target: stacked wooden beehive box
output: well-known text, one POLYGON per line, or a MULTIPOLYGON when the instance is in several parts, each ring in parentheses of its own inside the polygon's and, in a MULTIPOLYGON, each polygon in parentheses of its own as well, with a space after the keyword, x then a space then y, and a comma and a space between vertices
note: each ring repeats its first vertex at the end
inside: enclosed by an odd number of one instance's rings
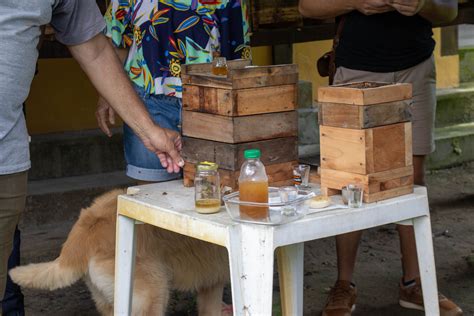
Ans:
POLYGON ((237 189, 240 168, 244 160, 243 155, 244 150, 257 147, 262 153, 261 159, 266 168, 270 185, 276 186, 290 184, 292 180, 292 166, 297 164, 298 155, 297 148, 297 134, 298 130, 296 106, 297 102, 297 87, 298 73, 296 65, 283 65, 259 67, 251 66, 249 60, 228 61, 228 76, 217 76, 211 74, 212 64, 185 65, 182 70, 183 92, 183 107, 182 128, 184 144, 183 153, 186 163, 184 170, 184 184, 192 187, 195 171, 195 164, 201 161, 212 161, 218 164, 222 184, 237 189))
POLYGON ((368 82, 362 82, 319 88, 318 93, 321 155, 321 185, 323 192, 329 195, 339 193, 342 187, 351 183, 360 183, 364 189, 364 202, 369 203, 413 192, 412 137, 412 131, 410 119, 410 108, 412 93, 412 88, 410 84, 395 84, 368 82))

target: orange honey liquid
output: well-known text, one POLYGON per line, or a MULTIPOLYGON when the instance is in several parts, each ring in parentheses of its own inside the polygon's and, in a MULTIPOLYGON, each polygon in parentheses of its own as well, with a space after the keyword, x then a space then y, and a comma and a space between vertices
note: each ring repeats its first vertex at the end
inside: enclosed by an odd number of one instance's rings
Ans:
POLYGON ((212 69, 212 73, 215 75, 219 75, 226 76, 227 74, 227 67, 225 66, 223 67, 213 67, 212 69))
MULTIPOLYGON (((268 182, 264 181, 247 181, 239 184, 239 193, 241 201, 245 201, 263 203, 268 203, 268 182)), ((246 206, 240 204, 240 217, 248 219, 264 219, 268 217, 268 207, 246 206)))

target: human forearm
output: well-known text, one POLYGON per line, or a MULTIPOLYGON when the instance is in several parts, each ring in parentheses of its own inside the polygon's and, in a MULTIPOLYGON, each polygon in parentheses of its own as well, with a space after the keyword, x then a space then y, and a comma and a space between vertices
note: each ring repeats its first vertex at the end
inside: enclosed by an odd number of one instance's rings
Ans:
POLYGON ((419 13, 420 15, 434 24, 439 24, 446 23, 450 22, 455 19, 458 13, 458 0, 425 0, 425 3, 419 13))
POLYGON ((326 1, 328 0, 299 0, 299 11, 303 16, 318 19, 322 19, 331 18, 347 13, 356 9, 353 1, 339 0, 326 1))
POLYGON ((392 0, 333 0, 329 1, 325 0, 299 0, 299 10, 302 15, 306 17, 321 19, 332 18, 356 10, 365 15, 370 15, 388 12, 394 10, 394 8, 388 4, 392 0))
POLYGON ((122 65, 124 64, 128 56, 129 49, 127 48, 122 48, 114 47, 115 52, 120 60, 122 65))
POLYGON ((104 35, 101 34, 82 44, 69 47, 72 55, 79 63, 99 93, 117 112, 132 129, 136 132, 139 137, 143 139, 146 131, 151 129, 154 125, 141 101, 133 89, 129 79, 126 75, 120 62, 113 48, 104 35))

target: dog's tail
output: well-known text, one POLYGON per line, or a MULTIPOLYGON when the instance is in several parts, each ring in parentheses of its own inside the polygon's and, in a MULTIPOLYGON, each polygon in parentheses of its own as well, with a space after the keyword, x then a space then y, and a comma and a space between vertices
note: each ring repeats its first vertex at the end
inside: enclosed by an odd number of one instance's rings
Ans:
POLYGON ((31 264, 12 269, 9 273, 13 281, 23 287, 49 290, 53 290, 69 286, 78 281, 87 271, 87 255, 84 245, 81 244, 81 238, 84 242, 88 236, 84 236, 84 231, 80 228, 82 215, 76 224, 75 224, 62 248, 60 256, 56 260, 48 262, 31 264))
POLYGON ((94 241, 90 238, 93 231, 100 228, 100 224, 106 216, 114 217, 116 206, 117 195, 124 192, 116 190, 99 197, 91 207, 82 211, 78 220, 74 225, 66 241, 63 246, 59 257, 55 260, 50 262, 31 264, 15 268, 10 271, 10 275, 13 281, 23 287, 40 289, 53 290, 69 286, 73 284, 83 277, 88 271, 89 254, 95 246, 94 241), (111 213, 112 214, 104 214, 104 209, 111 213))
POLYGON ((23 287, 50 290, 66 287, 73 284, 81 278, 83 274, 78 270, 68 267, 62 267, 59 260, 51 261, 51 262, 32 264, 18 267, 10 271, 10 275, 13 281, 23 287))

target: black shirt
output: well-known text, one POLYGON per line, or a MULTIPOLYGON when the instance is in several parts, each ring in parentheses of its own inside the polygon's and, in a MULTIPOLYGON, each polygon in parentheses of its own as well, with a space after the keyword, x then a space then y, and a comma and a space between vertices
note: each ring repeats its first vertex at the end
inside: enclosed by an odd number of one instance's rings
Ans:
POLYGON ((341 66, 352 69, 376 72, 393 72, 409 68, 429 58, 433 52, 435 43, 432 37, 432 27, 431 23, 418 15, 410 17, 402 15, 397 12, 389 12, 367 16, 357 11, 353 11, 346 15, 341 36, 336 52, 336 66, 341 66))

